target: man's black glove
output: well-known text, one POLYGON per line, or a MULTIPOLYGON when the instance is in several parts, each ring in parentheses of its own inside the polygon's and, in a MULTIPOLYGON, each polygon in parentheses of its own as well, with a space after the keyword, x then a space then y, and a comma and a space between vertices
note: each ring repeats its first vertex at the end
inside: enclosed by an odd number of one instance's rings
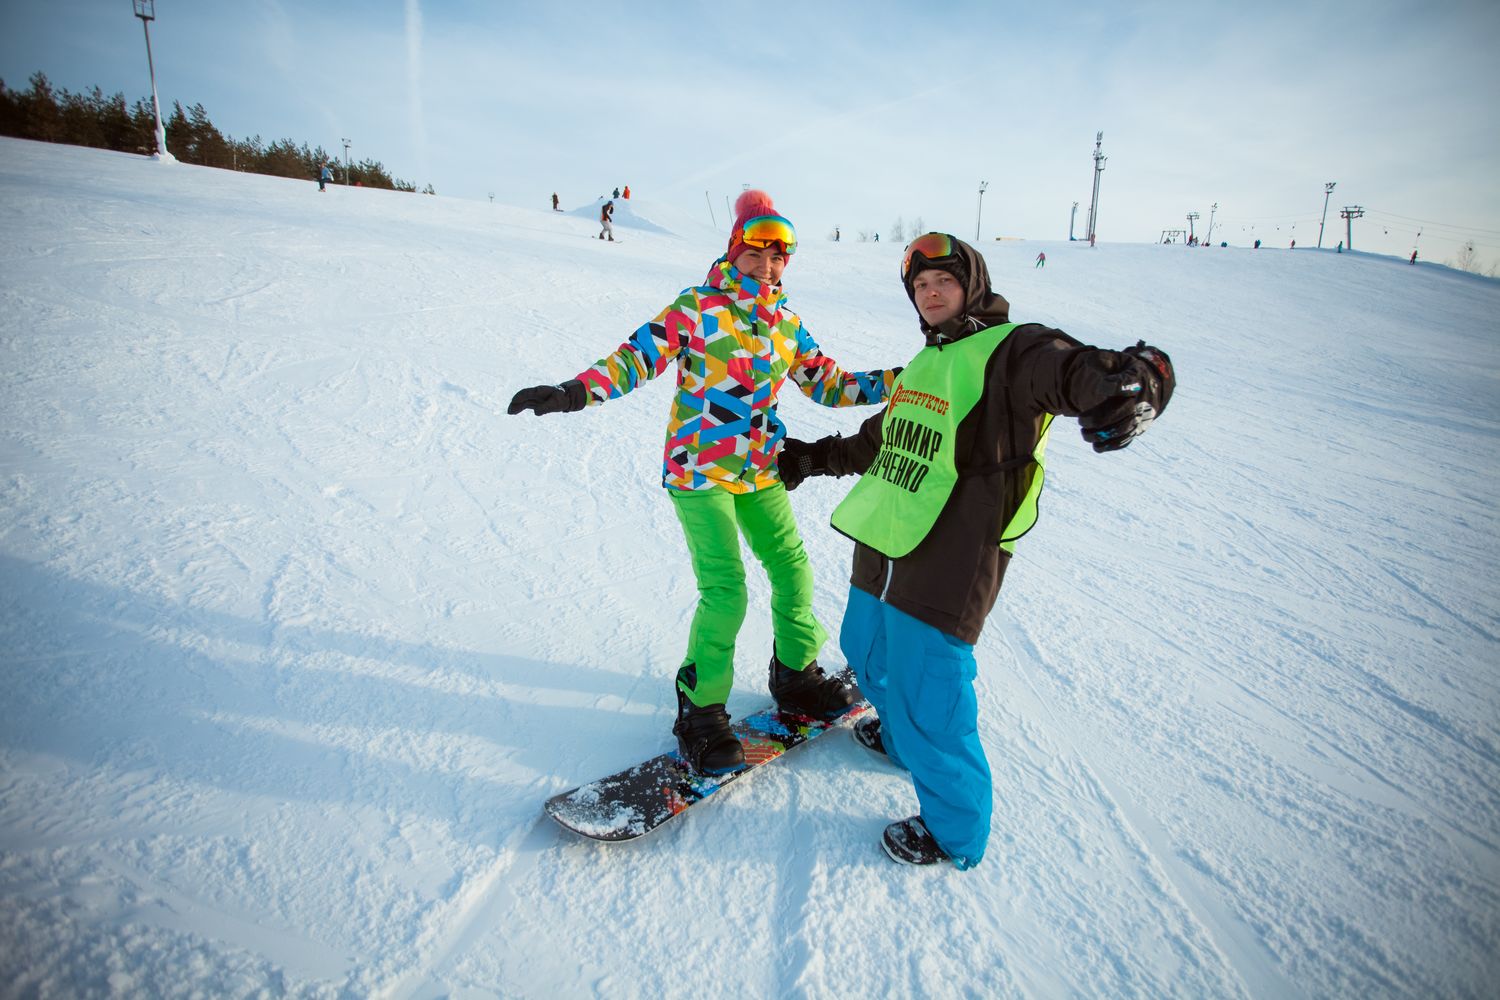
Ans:
POLYGON ((1099 373, 1098 391, 1108 398, 1079 416, 1082 437, 1091 443, 1096 453, 1121 449, 1145 432, 1166 407, 1175 387, 1175 377, 1170 358, 1163 352, 1142 342, 1122 352, 1097 351, 1085 361, 1099 373))
POLYGON ((784 439, 778 461, 781 480, 788 491, 793 490, 805 479, 814 476, 829 475, 829 454, 834 442, 841 438, 836 434, 810 443, 791 438, 784 439))
POLYGON ((584 409, 588 401, 587 389, 580 380, 569 380, 560 385, 539 386, 523 389, 516 393, 509 405, 507 412, 513 415, 529 409, 537 415, 559 412, 572 412, 584 409))

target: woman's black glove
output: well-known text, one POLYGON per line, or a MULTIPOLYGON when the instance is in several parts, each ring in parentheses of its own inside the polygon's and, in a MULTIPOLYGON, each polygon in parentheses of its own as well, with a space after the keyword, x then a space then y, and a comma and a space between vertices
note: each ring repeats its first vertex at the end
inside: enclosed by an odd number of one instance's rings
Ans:
POLYGON ((1122 352, 1099 351, 1088 363, 1107 371, 1100 379, 1100 390, 1109 397, 1078 417, 1083 438, 1092 444, 1096 453, 1122 449, 1148 429, 1154 420, 1166 408, 1175 387, 1175 375, 1170 359, 1163 351, 1142 342, 1122 352))
POLYGON ((537 415, 559 412, 574 412, 585 408, 588 401, 587 389, 580 380, 569 380, 560 385, 539 386, 523 389, 516 393, 509 405, 507 413, 513 415, 529 409, 537 415))
POLYGON ((806 478, 831 474, 828 465, 830 451, 834 442, 841 438, 836 434, 810 443, 791 438, 784 439, 778 461, 781 480, 788 491, 793 490, 806 478))

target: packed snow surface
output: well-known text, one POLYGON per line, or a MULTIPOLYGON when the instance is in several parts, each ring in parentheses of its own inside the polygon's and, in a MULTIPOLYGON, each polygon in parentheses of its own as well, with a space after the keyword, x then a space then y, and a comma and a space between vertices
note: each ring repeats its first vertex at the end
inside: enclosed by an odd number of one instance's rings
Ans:
MULTIPOLYGON (((669 748, 673 684, 696 594, 685 549, 658 476, 669 383, 575 415, 505 415, 515 389, 572 377, 705 274, 726 234, 636 196, 616 246, 538 191, 530 209, 238 174, 6 139, 0 143, 0 988, 6 996, 782 996, 1489 997, 1500 978, 1500 481, 1500 284, 1437 267, 1332 251, 997 243, 983 248, 1017 320, 1046 322, 1103 347, 1147 340, 1171 352, 1181 381, 1169 411, 1128 452, 1096 456, 1064 420, 1054 428, 1041 524, 1024 540, 978 650, 982 737, 994 771, 996 810, 988 857, 971 872, 894 866, 877 847, 883 825, 916 811, 908 780, 841 732, 793 751, 641 842, 604 847, 565 833, 541 814, 546 797, 669 748)), ((831 357, 854 370, 906 362, 920 338, 896 275, 899 246, 804 239, 786 275, 790 302, 831 357)), ((851 545, 827 521, 851 480, 818 479, 792 496, 817 576, 817 612, 837 634, 851 545)), ((755 569, 730 711, 739 718, 767 703, 768 589, 755 569)), ((780 410, 797 437, 851 431, 871 410, 828 410, 789 392, 780 410)))

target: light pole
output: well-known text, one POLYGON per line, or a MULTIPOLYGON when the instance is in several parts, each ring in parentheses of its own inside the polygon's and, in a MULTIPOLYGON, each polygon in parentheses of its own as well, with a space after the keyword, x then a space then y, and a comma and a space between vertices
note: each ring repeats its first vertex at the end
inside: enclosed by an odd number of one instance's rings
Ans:
POLYGON ((1205 239, 1204 243, 1211 243, 1214 220, 1217 208, 1217 204, 1216 202, 1211 205, 1211 211, 1209 227, 1205 239))
POLYGON ((166 149, 164 128, 160 112, 158 95, 154 77, 154 65, 149 36, 149 22, 154 19, 154 0, 134 0, 134 14, 142 20, 148 57, 148 68, 150 75, 155 122, 156 152, 155 157, 160 160, 168 160, 173 159, 166 149))
POLYGON ((1322 219, 1320 223, 1320 233, 1318 241, 1318 248, 1321 248, 1322 240, 1328 205, 1329 198, 1336 185, 1336 182, 1325 182, 1325 204, 1322 219))
POLYGON ((1102 155, 1102 130, 1096 133, 1096 146, 1093 154, 1094 168, 1092 196, 1087 225, 1087 236, 1091 247, 1094 246, 1096 237, 1097 209, 1101 175, 1108 157, 1102 155))
POLYGON ((345 182, 348 187, 350 183, 349 150, 352 141, 348 138, 341 138, 341 142, 343 146, 344 151, 346 178, 345 182))
POLYGON ((1074 231, 1077 211, 1079 203, 1075 200, 1072 204, 1072 210, 1070 216, 1070 220, 1069 241, 1075 241, 1074 231))
POLYGON ((980 241, 980 221, 982 218, 982 199, 988 185, 988 181, 981 181, 978 191, 978 211, 976 219, 976 234, 975 238, 976 244, 980 241))

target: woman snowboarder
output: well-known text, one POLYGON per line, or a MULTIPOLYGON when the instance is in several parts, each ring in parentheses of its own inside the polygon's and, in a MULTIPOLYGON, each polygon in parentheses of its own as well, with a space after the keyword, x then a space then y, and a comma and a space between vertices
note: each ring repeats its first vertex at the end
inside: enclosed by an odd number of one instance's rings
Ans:
POLYGON ((828 677, 815 659, 828 636, 812 612, 813 575, 778 472, 777 457, 785 432, 776 410, 779 391, 788 378, 815 402, 832 407, 875 404, 886 400, 895 371, 846 372, 822 352, 797 315, 788 308, 780 280, 798 242, 791 222, 778 214, 766 193, 751 189, 740 196, 727 252, 712 265, 704 283, 687 289, 614 352, 560 385, 538 386, 517 391, 507 412, 573 412, 622 396, 676 364, 677 386, 664 449, 663 483, 684 532, 700 595, 676 682, 678 709, 674 730, 683 757, 699 772, 724 773, 744 763, 743 748, 731 731, 725 703, 732 685, 735 640, 748 606, 739 537, 742 533, 770 577, 774 648, 769 667, 771 693, 782 710, 825 719, 836 717, 862 697, 846 672, 828 677))

